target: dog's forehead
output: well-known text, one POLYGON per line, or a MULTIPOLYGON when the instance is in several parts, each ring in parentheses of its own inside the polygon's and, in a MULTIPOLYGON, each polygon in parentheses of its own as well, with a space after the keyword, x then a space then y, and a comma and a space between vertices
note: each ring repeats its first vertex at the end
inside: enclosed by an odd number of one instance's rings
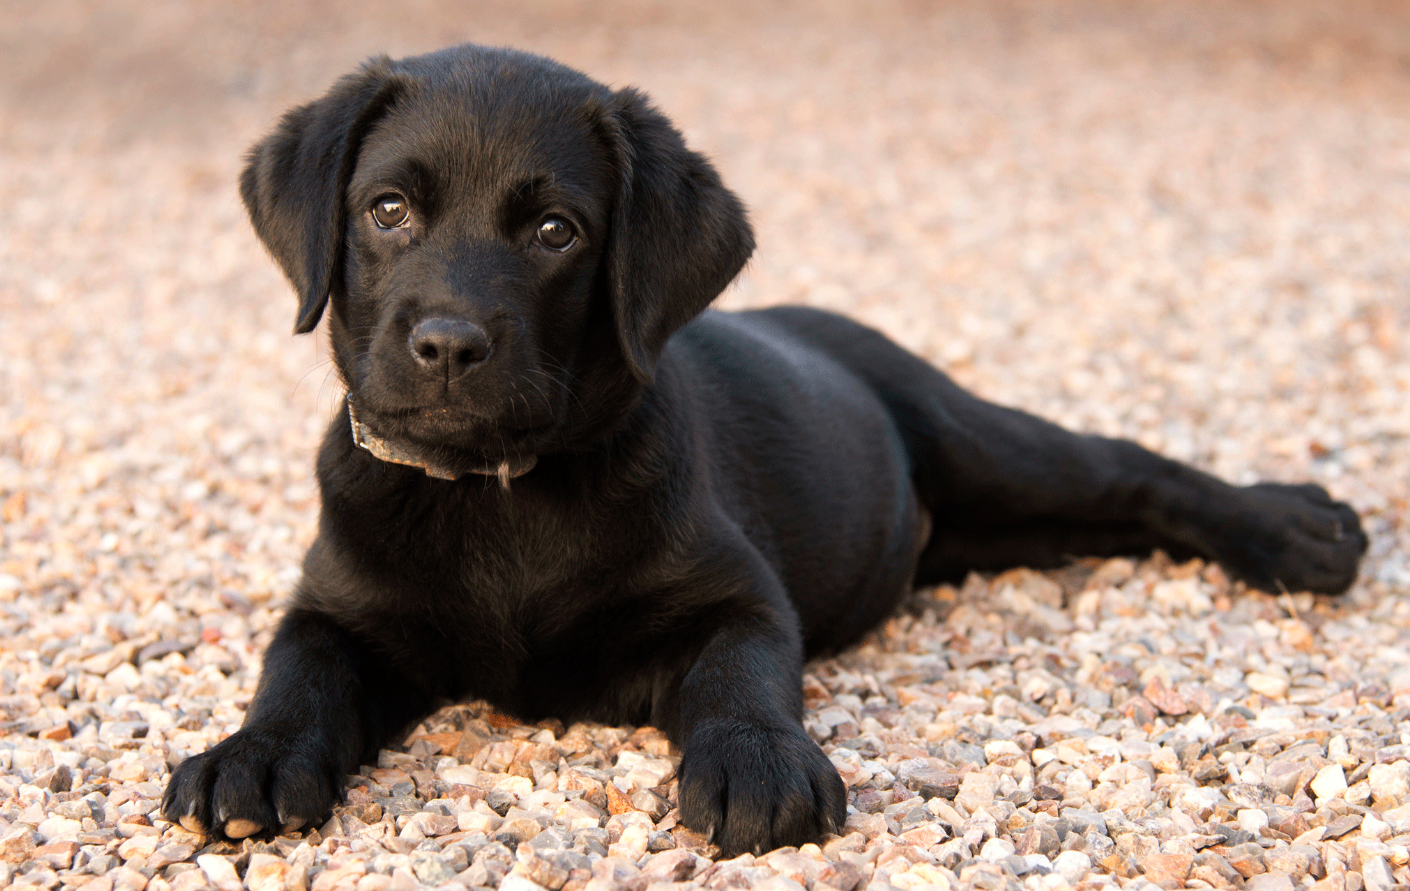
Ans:
POLYGON ((365 139, 358 173, 375 172, 379 167, 411 164, 436 176, 441 186, 496 190, 542 179, 585 186, 604 176, 610 163, 600 132, 606 89, 573 71, 538 67, 533 56, 526 63, 513 58, 492 64, 461 64, 438 67, 431 76, 418 73, 365 139))

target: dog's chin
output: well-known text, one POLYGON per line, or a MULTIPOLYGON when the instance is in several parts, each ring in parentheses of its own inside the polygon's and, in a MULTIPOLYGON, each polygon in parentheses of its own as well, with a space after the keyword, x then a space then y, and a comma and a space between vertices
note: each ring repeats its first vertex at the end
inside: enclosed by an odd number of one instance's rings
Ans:
POLYGON ((502 474, 507 466, 511 475, 518 475, 533 466, 546 441, 545 433, 551 425, 527 428, 500 424, 480 416, 449 408, 386 413, 350 401, 353 435, 359 446, 384 460, 425 468, 436 475, 456 477, 471 474, 502 474))

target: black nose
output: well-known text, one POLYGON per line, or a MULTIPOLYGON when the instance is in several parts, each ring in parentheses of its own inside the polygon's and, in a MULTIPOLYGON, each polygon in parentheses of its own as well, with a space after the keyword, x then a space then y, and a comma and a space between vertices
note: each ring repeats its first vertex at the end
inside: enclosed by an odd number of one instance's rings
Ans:
POLYGON ((408 339, 408 346, 415 360, 424 368, 455 378, 486 360, 491 352, 491 341, 483 328, 471 321, 437 317, 420 321, 413 329, 408 339))

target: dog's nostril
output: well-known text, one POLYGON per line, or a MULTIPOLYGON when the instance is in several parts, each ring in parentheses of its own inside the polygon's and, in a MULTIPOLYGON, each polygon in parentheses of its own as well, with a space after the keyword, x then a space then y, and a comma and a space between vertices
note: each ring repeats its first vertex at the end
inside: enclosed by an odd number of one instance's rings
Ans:
POLYGON ((417 362, 429 370, 456 375, 466 371, 488 359, 492 346, 488 334, 478 324, 465 320, 436 317, 422 321, 413 328, 408 339, 408 346, 417 362))

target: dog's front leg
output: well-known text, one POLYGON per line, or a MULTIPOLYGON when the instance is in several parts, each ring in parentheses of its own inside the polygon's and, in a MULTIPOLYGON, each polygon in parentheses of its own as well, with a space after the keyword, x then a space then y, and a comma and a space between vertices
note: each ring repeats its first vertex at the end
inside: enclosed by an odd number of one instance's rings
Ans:
POLYGON ((665 730, 682 749, 679 800, 683 823, 706 834, 729 856, 818 840, 824 833, 839 831, 845 818, 845 788, 835 767, 801 727, 801 679, 803 656, 797 619, 772 573, 760 567, 755 582, 772 596, 726 606, 726 617, 711 625, 711 633, 681 681, 665 730))
POLYGON ((238 839, 259 833, 292 831, 321 819, 340 796, 344 776, 429 705, 429 698, 385 663, 373 664, 369 654, 349 633, 320 613, 295 608, 285 617, 265 657, 260 683, 240 730, 206 752, 187 759, 175 769, 163 798, 162 815, 196 832, 238 839))

